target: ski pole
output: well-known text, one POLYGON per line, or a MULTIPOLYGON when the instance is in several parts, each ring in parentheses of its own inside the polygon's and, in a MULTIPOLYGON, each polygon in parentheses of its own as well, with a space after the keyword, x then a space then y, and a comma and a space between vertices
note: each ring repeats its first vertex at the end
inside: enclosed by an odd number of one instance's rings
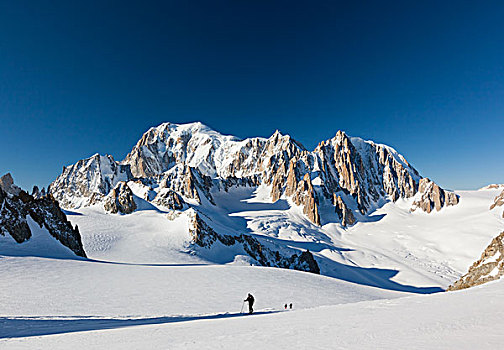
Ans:
POLYGON ((246 301, 243 301, 242 306, 240 311, 240 315, 243 311, 243 309, 245 302, 246 301))

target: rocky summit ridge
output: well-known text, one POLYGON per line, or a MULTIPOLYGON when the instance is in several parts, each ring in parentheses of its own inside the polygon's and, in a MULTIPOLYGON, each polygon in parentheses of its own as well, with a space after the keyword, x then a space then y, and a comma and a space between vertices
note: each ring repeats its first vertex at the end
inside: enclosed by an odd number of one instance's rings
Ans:
POLYGON ((442 189, 432 181, 421 177, 417 170, 401 155, 391 147, 349 136, 344 131, 338 131, 333 138, 319 143, 312 152, 288 135, 284 135, 277 131, 269 138, 254 137, 241 140, 233 136, 223 135, 196 121, 188 124, 164 123, 145 132, 123 161, 118 162, 110 155, 95 155, 63 168, 63 172, 50 186, 48 190, 65 208, 75 208, 102 203, 108 211, 128 213, 136 209, 128 186, 142 186, 144 200, 178 210, 186 206, 197 205, 203 202, 214 204, 212 193, 226 191, 231 187, 267 185, 272 203, 282 198, 288 199, 292 205, 299 205, 308 219, 315 225, 322 225, 330 220, 321 214, 321 207, 337 214, 342 226, 351 225, 388 201, 396 201, 401 198, 416 198, 411 210, 420 209, 428 213, 458 203, 458 195, 442 189))

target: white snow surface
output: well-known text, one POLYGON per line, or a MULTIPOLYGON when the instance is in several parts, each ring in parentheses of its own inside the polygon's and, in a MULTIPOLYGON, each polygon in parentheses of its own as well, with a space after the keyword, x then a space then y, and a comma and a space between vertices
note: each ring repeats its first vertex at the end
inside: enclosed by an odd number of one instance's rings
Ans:
MULTIPOLYGON (((10 237, 0 236, 0 273, 2 284, 0 291, 0 349, 157 349, 250 349, 335 348, 348 349, 425 348, 490 349, 499 348, 504 338, 504 301, 500 296, 504 291, 504 284, 498 281, 464 291, 423 295, 446 287, 466 271, 493 238, 502 231, 504 220, 488 209, 498 190, 456 192, 460 195, 460 204, 435 213, 409 212, 412 199, 389 203, 368 216, 368 220, 347 229, 331 222, 320 227, 309 224, 301 209, 283 198, 275 203, 270 203, 268 187, 236 188, 214 194, 215 206, 206 203, 197 208, 221 232, 250 234, 269 242, 301 251, 309 248, 318 261, 324 276, 289 270, 249 266, 253 261, 238 250, 194 251, 188 229, 192 209, 168 212, 149 204, 130 215, 106 214, 99 205, 66 212, 70 221, 78 225, 89 260, 77 258, 29 219, 34 236, 28 243, 15 244, 10 237), (256 298, 256 315, 240 315, 243 300, 250 291, 256 298), (283 311, 283 304, 293 302, 294 310, 283 311)), ((134 190, 141 196, 142 187, 134 190)))
POLYGON ((21 257, 3 257, 0 264, 2 313, 0 317, 0 349, 279 349, 309 348, 314 349, 497 349, 504 339, 504 299, 500 297, 504 291, 504 284, 499 281, 464 291, 398 298, 398 294, 302 272, 268 268, 228 266, 148 266, 21 257), (256 315, 240 314, 242 299, 248 291, 256 296, 256 315), (294 302, 294 309, 285 311, 282 304, 294 302))

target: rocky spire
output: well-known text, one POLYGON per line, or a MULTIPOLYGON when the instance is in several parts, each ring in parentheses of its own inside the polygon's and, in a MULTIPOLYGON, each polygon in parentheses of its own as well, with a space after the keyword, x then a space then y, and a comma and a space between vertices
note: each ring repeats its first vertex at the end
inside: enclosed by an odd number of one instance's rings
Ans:
POLYGON ((356 221, 354 216, 352 212, 346 205, 342 199, 341 196, 334 194, 333 202, 335 207, 335 210, 339 217, 341 221, 342 226, 344 226, 353 225, 356 221))

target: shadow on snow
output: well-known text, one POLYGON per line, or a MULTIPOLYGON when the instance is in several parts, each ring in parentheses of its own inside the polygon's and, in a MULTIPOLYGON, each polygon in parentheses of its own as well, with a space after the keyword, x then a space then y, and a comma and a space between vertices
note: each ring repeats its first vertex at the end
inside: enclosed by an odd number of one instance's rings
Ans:
POLYGON ((400 272, 398 270, 375 268, 367 268, 348 265, 343 264, 327 259, 331 263, 327 263, 318 255, 319 261, 322 260, 321 267, 323 275, 354 283, 388 290, 420 294, 431 294, 445 291, 439 287, 419 287, 402 284, 391 280, 400 272))
POLYGON ((326 257, 320 254, 323 250, 328 250, 338 252, 342 252, 353 251, 353 249, 333 246, 323 242, 308 242, 288 241, 277 238, 263 236, 254 234, 249 234, 264 242, 264 241, 278 245, 287 245, 293 248, 301 250, 308 250, 314 254, 321 270, 321 275, 338 279, 362 285, 395 291, 422 294, 431 294, 445 291, 439 287, 419 287, 407 285, 392 281, 392 278, 396 276, 399 272, 398 270, 379 268, 369 268, 349 265, 337 262, 326 257))
POLYGON ((242 317, 252 317, 258 315, 274 314, 281 311, 270 310, 272 311, 261 311, 250 315, 243 313, 225 313, 205 315, 183 316, 169 316, 146 318, 102 318, 98 316, 50 316, 28 317, 19 316, 13 317, 0 317, 0 339, 5 338, 16 338, 70 333, 77 332, 104 330, 143 325, 151 325, 206 320, 222 319, 242 317))

